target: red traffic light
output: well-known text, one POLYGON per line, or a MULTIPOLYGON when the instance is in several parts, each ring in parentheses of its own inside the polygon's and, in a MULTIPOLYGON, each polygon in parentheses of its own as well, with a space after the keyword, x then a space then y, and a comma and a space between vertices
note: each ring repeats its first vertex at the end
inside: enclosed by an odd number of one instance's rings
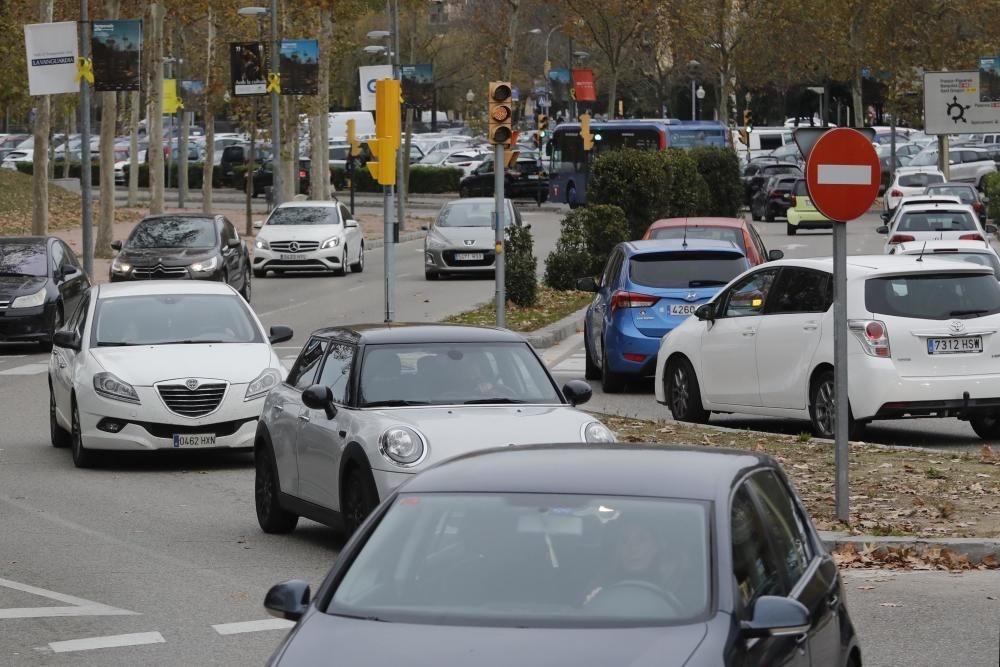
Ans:
POLYGON ((492 93, 493 100, 497 102, 503 102, 509 100, 512 95, 511 87, 504 83, 494 86, 492 93))
POLYGON ((501 105, 494 107, 491 111, 491 116, 495 122, 506 122, 511 116, 511 112, 510 107, 501 105))

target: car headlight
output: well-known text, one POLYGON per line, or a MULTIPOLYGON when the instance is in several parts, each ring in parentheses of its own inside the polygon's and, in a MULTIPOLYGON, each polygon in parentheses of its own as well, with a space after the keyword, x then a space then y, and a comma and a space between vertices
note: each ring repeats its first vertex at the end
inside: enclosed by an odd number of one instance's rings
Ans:
POLYGON ((111 269, 113 273, 126 274, 132 269, 131 265, 127 263, 122 261, 117 257, 112 260, 111 269))
POLYGON ((195 272, 208 272, 213 271, 218 267, 219 261, 217 256, 216 256, 206 260, 194 263, 189 267, 195 272))
POLYGON ((327 239, 323 241, 320 245, 320 249, 325 249, 338 247, 340 245, 341 239, 338 235, 327 239))
POLYGON ((20 296, 14 299, 10 304, 9 308, 25 308, 41 306, 45 303, 46 293, 44 287, 36 292, 29 295, 20 296))
POLYGON ((447 244, 441 237, 428 235, 426 238, 428 248, 438 249, 443 248, 447 246, 447 244))
POLYGON ((269 391, 281 381, 279 373, 274 369, 266 369, 255 379, 248 385, 245 395, 244 400, 248 401, 266 395, 269 391))
POLYGON ((425 445, 422 436, 412 429, 400 426, 387 429, 380 438, 379 443, 380 452, 386 459, 395 464, 403 466, 411 466, 417 463, 423 456, 425 452, 425 445))
POLYGON ((586 424, 582 430, 582 437, 584 442, 593 443, 615 443, 617 441, 613 433, 605 426, 601 422, 594 421, 586 424))
POLYGON ((259 238, 255 240, 255 248, 261 249, 270 250, 270 243, 265 239, 261 239, 259 238))
POLYGON ((107 398, 137 404, 141 402, 134 388, 129 384, 123 381, 112 374, 107 372, 96 373, 93 379, 93 383, 96 393, 107 398))

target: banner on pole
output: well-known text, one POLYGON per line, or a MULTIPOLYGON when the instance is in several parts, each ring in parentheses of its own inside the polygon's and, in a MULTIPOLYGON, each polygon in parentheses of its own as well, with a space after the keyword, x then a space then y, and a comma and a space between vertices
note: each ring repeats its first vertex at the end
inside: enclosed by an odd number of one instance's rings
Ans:
POLYGON ((60 22, 56 23, 29 24, 24 25, 26 56, 28 71, 29 93, 31 96, 80 92, 80 85, 77 77, 78 39, 76 22, 60 22))
POLYGON ((433 65, 429 64, 412 64, 410 65, 401 65, 401 83, 403 99, 406 105, 419 109, 429 109, 433 106, 434 92, 433 65))
POLYGON ((591 69, 572 69, 572 82, 575 93, 575 99, 579 102, 596 102, 597 100, 593 72, 591 69))
POLYGON ((558 69, 551 69, 548 74, 552 92, 552 96, 555 101, 564 102, 570 99, 571 79, 570 70, 562 68, 558 69))
POLYGON ((376 66, 365 66, 359 67, 360 89, 360 102, 361 110, 374 111, 376 107, 376 81, 383 79, 393 78, 392 65, 378 65, 376 66))
POLYGON ((231 82, 233 95, 240 96, 265 95, 267 91, 267 70, 264 59, 264 44, 253 42, 230 43, 231 82))
POLYGON ((177 112, 183 105, 177 94, 177 83, 176 79, 163 79, 162 102, 162 114, 172 114, 177 112))
POLYGON ((182 80, 180 83, 180 96, 184 103, 185 108, 193 110, 202 108, 205 102, 205 82, 202 80, 182 80))
POLYGON ((279 64, 281 95, 318 95, 319 65, 319 48, 317 40, 281 40, 279 52, 279 64))
POLYGON ((92 23, 91 47, 93 56, 94 84, 95 91, 140 91, 141 84, 142 20, 114 20, 112 21, 96 21, 92 23))

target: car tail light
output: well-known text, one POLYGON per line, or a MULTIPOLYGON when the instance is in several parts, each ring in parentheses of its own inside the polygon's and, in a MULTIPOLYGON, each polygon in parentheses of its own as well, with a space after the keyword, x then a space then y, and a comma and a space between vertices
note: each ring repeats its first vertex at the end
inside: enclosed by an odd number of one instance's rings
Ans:
POLYGON ((890 196, 895 197, 903 197, 904 193, 898 189, 894 189, 890 192, 890 196))
POLYGON ((797 201, 796 197, 794 194, 790 195, 790 203, 793 208, 797 205, 797 201))
POLYGON ((848 320, 849 330, 861 341, 863 351, 870 356, 884 358, 891 358, 891 350, 886 326, 882 321, 874 320, 848 320))
POLYGON ((959 237, 959 240, 967 240, 984 241, 986 240, 981 234, 977 233, 973 233, 971 234, 964 234, 959 237))
POLYGON ((904 234, 894 234, 889 240, 888 242, 890 245, 895 244, 913 241, 915 240, 915 236, 904 234))
POLYGON ((981 201, 977 201, 973 203, 973 208, 978 212, 983 212, 984 210, 984 206, 982 202, 981 201))
POLYGON ((611 308, 612 312, 624 308, 647 308, 652 306, 659 301, 659 297, 642 294, 623 291, 617 291, 612 295, 611 304, 611 308))
POLYGON ((771 191, 768 196, 771 198, 782 198, 785 193, 781 191, 775 190, 776 191, 771 191))
POLYGON ((301 178, 305 178, 306 176, 306 171, 304 170, 300 170, 299 173, 299 177, 301 178))

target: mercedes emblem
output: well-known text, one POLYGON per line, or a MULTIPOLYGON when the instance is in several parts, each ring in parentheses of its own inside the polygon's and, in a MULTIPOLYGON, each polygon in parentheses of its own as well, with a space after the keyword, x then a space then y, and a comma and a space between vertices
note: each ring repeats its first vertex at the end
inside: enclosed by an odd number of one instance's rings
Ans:
POLYGON ((298 252, 298 251, 300 247, 298 242, 297 241, 293 241, 289 243, 289 250, 293 253, 298 252))

